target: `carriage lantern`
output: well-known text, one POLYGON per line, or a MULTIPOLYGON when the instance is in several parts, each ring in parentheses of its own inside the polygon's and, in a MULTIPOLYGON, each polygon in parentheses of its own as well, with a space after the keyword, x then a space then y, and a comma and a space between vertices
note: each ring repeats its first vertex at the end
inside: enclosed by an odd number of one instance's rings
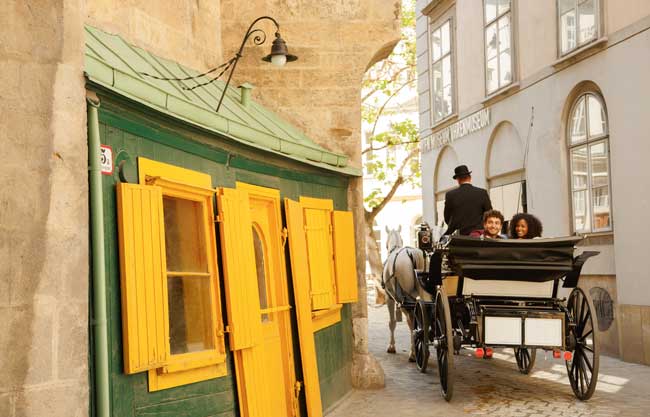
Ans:
POLYGON ((430 251, 433 249, 432 240, 431 230, 428 223, 424 222, 418 226, 417 239, 418 237, 418 248, 424 251, 430 251))

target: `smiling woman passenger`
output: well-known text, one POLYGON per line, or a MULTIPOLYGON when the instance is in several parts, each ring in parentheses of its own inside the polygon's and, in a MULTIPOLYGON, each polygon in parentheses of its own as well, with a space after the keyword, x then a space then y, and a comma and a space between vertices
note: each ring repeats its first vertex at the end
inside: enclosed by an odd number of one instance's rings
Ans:
POLYGON ((527 213, 519 213, 514 215, 509 224, 509 234, 511 239, 531 239, 537 237, 541 237, 543 229, 541 222, 537 217, 527 213))

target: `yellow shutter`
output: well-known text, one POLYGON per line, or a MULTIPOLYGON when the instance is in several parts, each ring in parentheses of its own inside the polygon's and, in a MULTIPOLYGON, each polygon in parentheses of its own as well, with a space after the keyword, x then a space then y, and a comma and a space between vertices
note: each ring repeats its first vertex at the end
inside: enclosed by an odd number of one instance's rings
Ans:
POLYGON ((231 350, 237 350, 247 348, 258 344, 261 336, 261 315, 255 261, 248 193, 245 191, 226 188, 220 188, 218 192, 218 207, 220 222, 221 247, 224 273, 224 279, 229 325, 231 350))
POLYGON ((334 258, 337 294, 337 303, 343 303, 356 302, 358 298, 356 260, 356 253, 354 229, 353 217, 351 212, 341 211, 334 211, 332 215, 334 250, 334 258))
POLYGON ((321 209, 306 208, 303 206, 305 232, 306 236, 311 283, 311 297, 313 310, 329 309, 334 303, 334 289, 331 242, 331 226, 330 211, 321 209))
POLYGON ((162 192, 160 187, 120 183, 117 186, 118 222, 121 277, 121 289, 124 359, 125 373, 130 374, 163 366, 166 361, 166 346, 169 336, 168 332, 167 295, 164 275, 166 262, 165 258, 164 221, 162 205, 162 192))
POLYGON ((307 252, 302 209, 299 203, 285 198, 285 206, 289 243, 292 278, 298 327, 306 401, 308 417, 322 417, 322 407, 320 391, 311 311, 309 267, 307 257, 307 252))

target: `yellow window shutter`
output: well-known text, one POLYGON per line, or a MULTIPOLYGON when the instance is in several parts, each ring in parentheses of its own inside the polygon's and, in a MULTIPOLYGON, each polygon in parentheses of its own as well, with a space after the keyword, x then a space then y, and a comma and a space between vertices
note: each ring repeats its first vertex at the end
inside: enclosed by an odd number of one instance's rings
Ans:
POLYGON ((118 183, 117 188, 118 224, 120 259, 124 362, 125 373, 130 374, 163 366, 166 361, 166 344, 169 338, 168 329, 168 304, 166 288, 164 284, 165 259, 164 222, 162 203, 162 192, 160 187, 134 184, 118 183))
POLYGON ((334 260, 337 292, 337 303, 345 303, 356 302, 358 298, 356 260, 356 253, 354 227, 352 212, 344 211, 334 211, 332 215, 333 231, 334 260))
POLYGON ((330 211, 320 209, 304 208, 304 224, 306 235, 309 265, 311 281, 311 290, 312 310, 329 309, 334 303, 334 287, 332 261, 331 236, 331 226, 330 211))
POLYGON ((319 383, 318 371, 311 313, 311 307, 309 277, 309 267, 307 259, 307 252, 302 209, 300 203, 285 198, 285 206, 289 243, 292 277, 301 355, 307 409, 309 417, 322 417, 322 406, 319 383))
POLYGON ((225 290, 229 323, 230 339, 230 346, 232 350, 244 349, 258 344, 261 333, 261 314, 256 271, 248 192, 241 190, 225 188, 219 188, 218 193, 218 205, 225 290))

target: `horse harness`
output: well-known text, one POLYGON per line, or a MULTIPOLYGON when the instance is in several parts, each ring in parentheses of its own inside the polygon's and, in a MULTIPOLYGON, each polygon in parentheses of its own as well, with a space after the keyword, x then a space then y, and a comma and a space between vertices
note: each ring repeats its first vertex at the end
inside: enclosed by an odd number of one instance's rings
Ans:
MULTIPOLYGON (((398 282, 395 282, 395 290, 396 294, 392 294, 386 290, 386 284, 392 280, 396 279, 395 275, 397 258, 402 251, 405 251, 407 255, 411 261, 414 272, 417 268, 417 265, 412 253, 409 247, 403 247, 398 250, 393 259, 392 265, 392 269, 389 270, 389 275, 386 283, 382 273, 382 287, 389 296, 396 302, 399 307, 404 302, 406 297, 413 298, 408 294, 403 294, 402 290, 398 282), (401 301, 396 298, 398 295, 401 301)), ((390 251, 386 260, 383 264, 384 269, 389 257, 397 248, 390 251)))

